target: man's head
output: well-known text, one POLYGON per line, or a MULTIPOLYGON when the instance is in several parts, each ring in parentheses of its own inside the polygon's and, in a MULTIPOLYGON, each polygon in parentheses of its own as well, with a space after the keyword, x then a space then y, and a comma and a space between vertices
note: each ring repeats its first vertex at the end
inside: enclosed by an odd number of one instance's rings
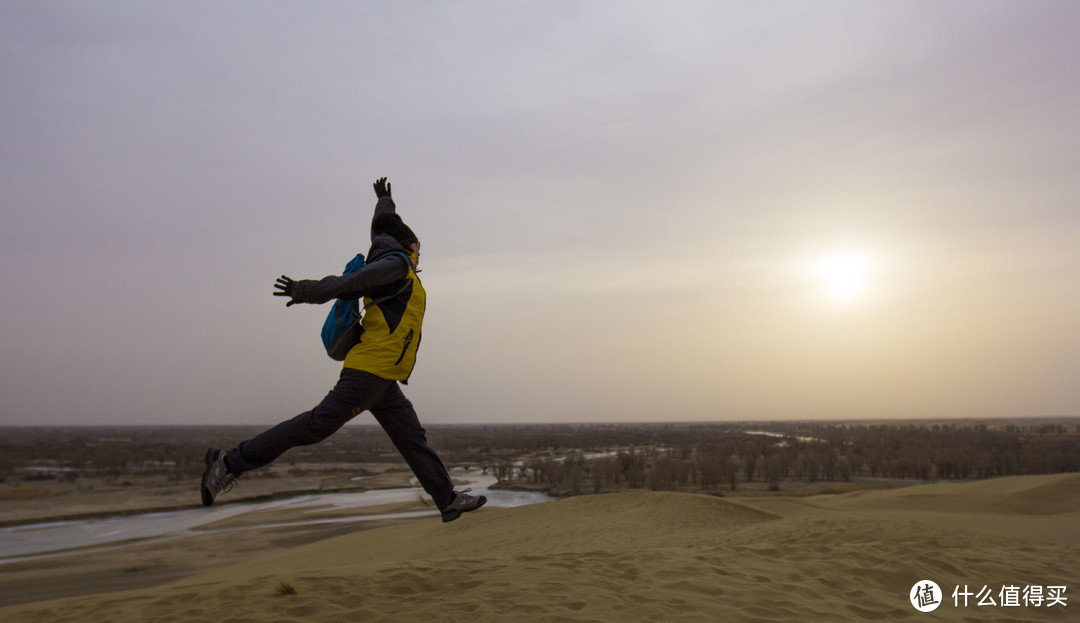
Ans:
POLYGON ((403 246, 411 252, 419 252, 419 243, 418 239, 411 229, 403 222, 399 215, 395 213, 383 213, 376 217, 372 223, 372 235, 388 234, 393 237, 403 246))

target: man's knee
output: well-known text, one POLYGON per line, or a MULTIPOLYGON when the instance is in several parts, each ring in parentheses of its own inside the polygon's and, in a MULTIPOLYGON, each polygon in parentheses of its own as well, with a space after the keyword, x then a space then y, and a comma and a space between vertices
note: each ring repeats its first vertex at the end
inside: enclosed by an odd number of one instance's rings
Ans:
POLYGON ((341 428, 342 424, 321 418, 314 417, 308 420, 307 430, 309 443, 317 443, 322 441, 341 428))
POLYGON ((356 415, 350 408, 325 401, 307 414, 307 430, 311 438, 316 442, 321 441, 330 436, 356 415))

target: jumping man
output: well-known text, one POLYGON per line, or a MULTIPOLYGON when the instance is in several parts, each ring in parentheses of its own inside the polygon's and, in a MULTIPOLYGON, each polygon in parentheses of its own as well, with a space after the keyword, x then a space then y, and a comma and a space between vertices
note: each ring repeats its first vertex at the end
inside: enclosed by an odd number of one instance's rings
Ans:
POLYGON ((427 444, 425 432, 410 401, 404 395, 398 383, 406 384, 415 364, 427 296, 414 268, 419 260, 420 241, 396 212, 390 185, 383 176, 374 183, 377 202, 371 226, 371 245, 366 266, 347 275, 295 281, 283 275, 276 282, 274 296, 289 297, 286 307, 298 303, 321 304, 340 298, 363 298, 367 307, 361 323, 363 329, 359 342, 348 352, 337 384, 317 407, 279 424, 227 451, 208 449, 201 488, 202 503, 208 507, 245 472, 269 464, 291 447, 319 443, 364 410, 372 413, 440 510, 445 523, 484 505, 487 498, 456 490, 438 454, 427 444))

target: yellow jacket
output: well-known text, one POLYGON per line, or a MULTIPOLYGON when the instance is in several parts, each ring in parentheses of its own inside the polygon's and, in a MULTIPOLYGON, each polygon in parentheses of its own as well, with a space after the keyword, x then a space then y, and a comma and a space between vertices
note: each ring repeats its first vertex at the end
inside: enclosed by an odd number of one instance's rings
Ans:
MULTIPOLYGON (((421 337, 422 324, 426 305, 426 293, 415 271, 417 255, 412 254, 404 284, 398 282, 386 288, 397 293, 372 305, 372 302, 390 294, 374 292, 364 297, 365 312, 361 324, 363 330, 360 341, 349 352, 344 361, 344 367, 364 371, 389 380, 397 380, 406 383, 414 367, 421 337)), ((405 258, 397 255, 403 263, 405 258)))
MULTIPOLYGON (((292 303, 322 304, 337 298, 362 298, 365 309, 361 324, 363 330, 360 341, 350 349, 344 361, 344 367, 364 371, 389 380, 407 381, 415 364, 426 304, 426 293, 416 273, 417 254, 411 254, 393 237, 385 233, 375 234, 373 230, 367 263, 361 269, 346 275, 331 275, 319 280, 299 280, 293 284, 292 303)), ((379 199, 374 214, 395 213, 395 204, 388 195, 379 199)))

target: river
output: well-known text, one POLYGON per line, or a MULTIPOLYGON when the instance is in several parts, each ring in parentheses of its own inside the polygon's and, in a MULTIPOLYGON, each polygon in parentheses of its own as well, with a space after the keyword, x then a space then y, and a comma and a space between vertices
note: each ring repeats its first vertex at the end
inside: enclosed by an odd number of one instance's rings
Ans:
MULTIPOLYGON (((213 507, 82 520, 31 524, 0 528, 0 564, 99 549, 122 547, 130 544, 177 539, 196 535, 284 526, 351 523, 375 520, 431 516, 438 512, 433 509, 387 514, 363 514, 250 524, 217 529, 211 525, 240 515, 271 511, 292 510, 300 514, 322 512, 328 509, 361 509, 367 507, 414 502, 427 497, 419 487, 410 487, 349 493, 315 494, 264 502, 224 504, 213 507)), ((485 495, 490 506, 513 507, 550 501, 556 499, 543 493, 495 490, 491 489, 497 478, 475 472, 467 473, 455 470, 455 481, 469 483, 475 493, 485 495)))

